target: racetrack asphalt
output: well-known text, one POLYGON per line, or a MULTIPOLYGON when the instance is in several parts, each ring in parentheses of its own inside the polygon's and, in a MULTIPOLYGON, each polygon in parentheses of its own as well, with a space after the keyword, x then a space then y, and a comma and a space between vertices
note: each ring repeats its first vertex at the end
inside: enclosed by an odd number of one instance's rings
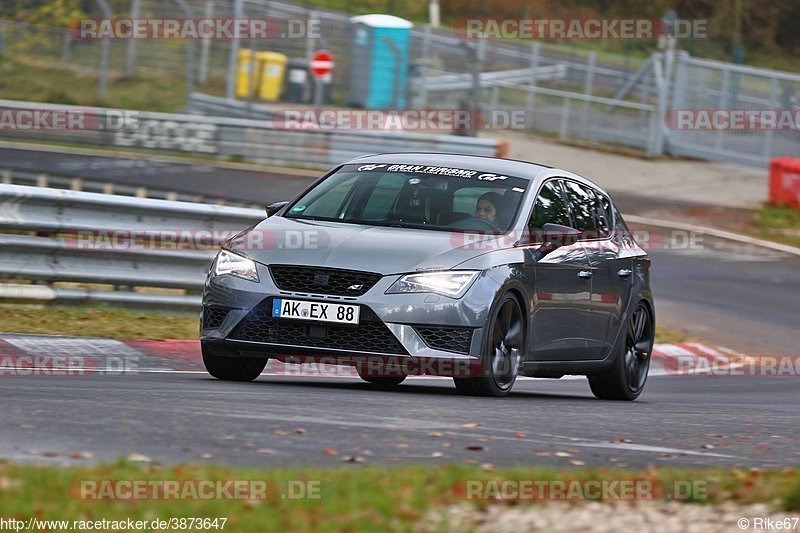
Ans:
MULTIPOLYGON (((162 463, 197 461, 242 464, 345 466, 341 458, 353 455, 377 465, 474 461, 499 465, 610 466, 682 465, 783 467, 800 465, 800 449, 793 437, 800 422, 797 407, 798 377, 667 376, 651 378, 644 395, 634 403, 595 401, 584 378, 553 380, 521 380, 507 399, 469 398, 457 395, 449 379, 411 379, 394 390, 378 388, 356 379, 264 376, 252 384, 222 383, 202 373, 141 373, 119 375, 0 377, 0 457, 28 462, 73 463, 114 459, 136 452, 162 463), (89 451, 94 459, 71 459, 69 455, 89 451)), ((682 237, 663 229, 639 227, 654 232, 657 244, 649 248, 658 323, 716 345, 753 355, 799 354, 800 258, 705 236, 698 247, 674 242, 682 237)), ((87 169, 110 181, 127 182, 210 195, 236 195, 246 202, 261 197, 265 203, 292 197, 309 178, 274 179, 263 173, 188 164, 97 160, 88 156, 43 156, 0 150, 4 165, 16 161, 28 170, 64 175, 71 169, 85 176, 87 169)), ((636 197, 622 197, 623 212, 640 204, 636 197)))
POLYGON ((234 465, 319 466, 359 465, 343 460, 352 455, 371 465, 432 464, 455 462, 501 465, 549 465, 566 468, 579 465, 641 468, 652 464, 666 466, 728 466, 774 468, 800 465, 800 451, 795 438, 800 419, 797 407, 797 378, 670 376, 651 378, 642 397, 636 403, 594 400, 585 380, 521 380, 507 398, 476 398, 459 396, 449 379, 412 378, 394 389, 380 388, 355 379, 263 376, 253 383, 219 382, 202 373, 145 373, 119 376, 12 377, 1 379, 0 457, 16 461, 63 464, 110 461, 136 453, 158 463, 209 462, 234 465), (69 457, 89 451, 92 459, 69 457))

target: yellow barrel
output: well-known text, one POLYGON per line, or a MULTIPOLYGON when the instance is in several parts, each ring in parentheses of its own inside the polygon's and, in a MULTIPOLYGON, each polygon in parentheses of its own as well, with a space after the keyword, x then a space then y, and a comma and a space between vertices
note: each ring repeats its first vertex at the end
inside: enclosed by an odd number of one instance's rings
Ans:
POLYGON ((238 63, 236 83, 236 96, 240 98, 245 98, 254 93, 257 86, 258 80, 251 77, 251 72, 258 74, 260 70, 257 63, 257 53, 254 62, 253 51, 249 49, 240 49, 238 53, 238 63))
POLYGON ((271 101, 276 101, 280 99, 285 71, 288 60, 288 56, 280 53, 264 51, 266 52, 259 52, 255 55, 259 65, 260 78, 258 95, 260 99, 271 101))

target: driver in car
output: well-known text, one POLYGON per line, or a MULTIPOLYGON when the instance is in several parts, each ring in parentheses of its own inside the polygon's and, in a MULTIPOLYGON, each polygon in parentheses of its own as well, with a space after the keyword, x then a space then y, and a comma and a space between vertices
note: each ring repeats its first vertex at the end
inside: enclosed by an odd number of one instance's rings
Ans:
POLYGON ((488 192, 480 196, 476 206, 475 217, 485 220, 491 223, 492 225, 497 226, 497 216, 498 208, 502 202, 502 195, 494 192, 488 192))

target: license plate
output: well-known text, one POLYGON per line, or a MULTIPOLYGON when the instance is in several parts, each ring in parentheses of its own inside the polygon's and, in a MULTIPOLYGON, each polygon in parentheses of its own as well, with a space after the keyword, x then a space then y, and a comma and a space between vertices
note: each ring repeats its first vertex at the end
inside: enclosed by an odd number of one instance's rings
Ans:
POLYGON ((301 301, 275 298, 273 301, 273 307, 272 316, 276 318, 287 318, 303 320, 331 322, 335 323, 358 324, 360 308, 356 305, 351 305, 317 302, 301 301))

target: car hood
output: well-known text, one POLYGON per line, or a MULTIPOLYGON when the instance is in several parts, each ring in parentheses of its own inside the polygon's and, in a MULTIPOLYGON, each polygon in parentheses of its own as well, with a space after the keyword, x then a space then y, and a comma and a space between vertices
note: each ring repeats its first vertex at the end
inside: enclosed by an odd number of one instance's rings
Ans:
POLYGON ((436 231, 290 219, 274 216, 235 236, 227 245, 229 249, 263 264, 282 264, 315 266, 367 271, 385 274, 397 274, 426 269, 450 269, 465 261, 494 249, 501 248, 502 237, 452 232, 436 231))

